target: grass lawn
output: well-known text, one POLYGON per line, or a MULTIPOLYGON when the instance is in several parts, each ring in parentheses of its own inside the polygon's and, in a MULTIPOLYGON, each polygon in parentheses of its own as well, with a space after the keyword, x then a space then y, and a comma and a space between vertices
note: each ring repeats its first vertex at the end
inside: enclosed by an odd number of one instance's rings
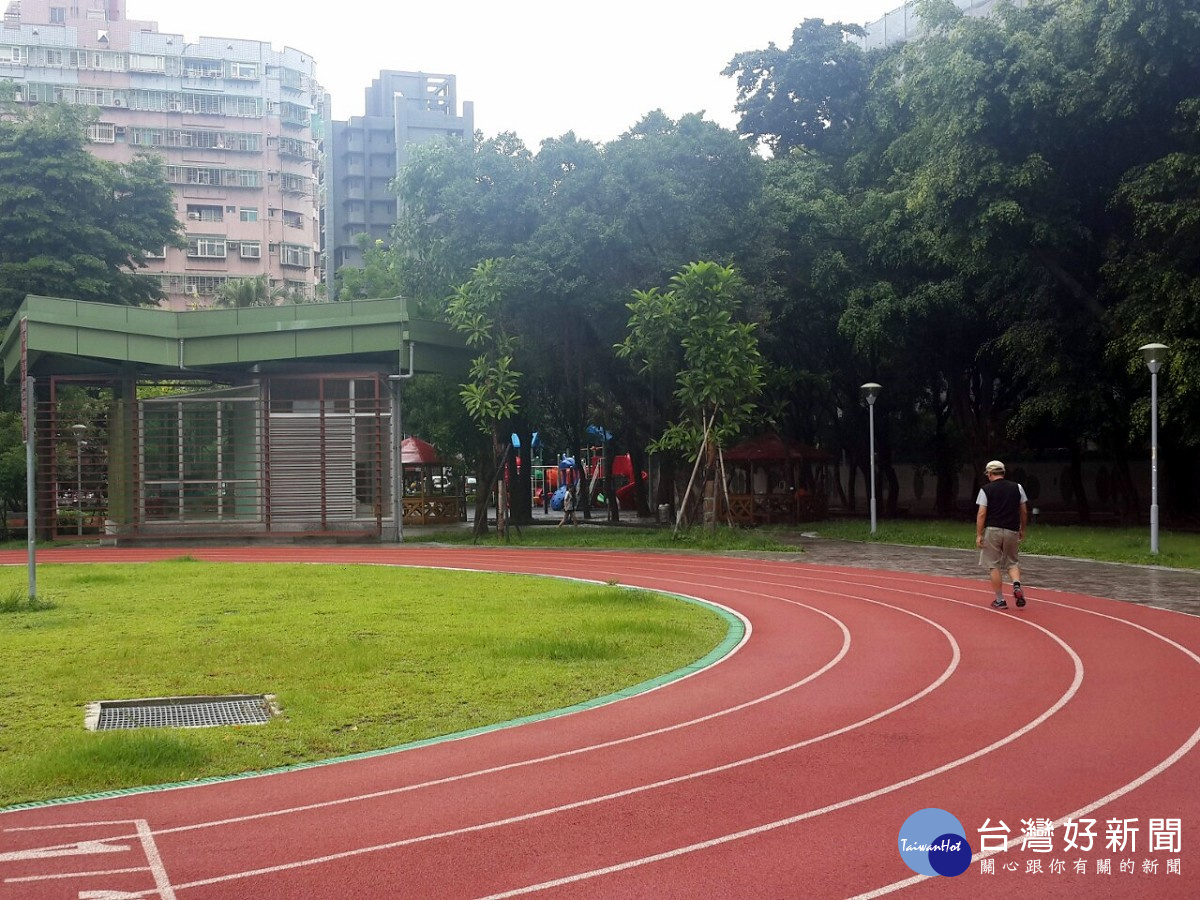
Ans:
POLYGON ((664 674, 702 657, 725 639, 728 622, 708 608, 644 591, 542 578, 380 567, 201 563, 185 558, 161 563, 124 565, 42 565, 38 592, 49 608, 32 609, 22 598, 26 572, 12 567, 0 579, 0 805, 257 770, 383 748, 573 705, 664 674), (82 727, 85 703, 96 700, 235 693, 276 693, 284 714, 265 726, 89 732, 82 727))
MULTIPOLYGON (((1124 563, 1155 565, 1188 569, 1200 569, 1200 533, 1160 531, 1160 553, 1156 556, 1149 553, 1149 527, 1133 528, 1072 526, 1038 524, 1030 527, 1021 549, 1022 554, 1039 554, 1124 563)), ((975 549, 974 521, 922 520, 877 520, 877 533, 873 538, 869 533, 869 522, 863 519, 836 519, 806 525, 803 530, 828 538, 911 545, 975 549)))

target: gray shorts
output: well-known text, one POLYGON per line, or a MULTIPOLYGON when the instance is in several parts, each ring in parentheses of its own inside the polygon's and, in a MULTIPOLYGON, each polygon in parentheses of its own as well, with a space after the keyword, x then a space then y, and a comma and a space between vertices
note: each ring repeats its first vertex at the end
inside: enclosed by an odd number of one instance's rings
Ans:
POLYGON ((980 557, 980 566, 989 569, 993 569, 1011 567, 1017 564, 1019 549, 1019 539, 1017 531, 996 527, 987 527, 984 532, 980 557))

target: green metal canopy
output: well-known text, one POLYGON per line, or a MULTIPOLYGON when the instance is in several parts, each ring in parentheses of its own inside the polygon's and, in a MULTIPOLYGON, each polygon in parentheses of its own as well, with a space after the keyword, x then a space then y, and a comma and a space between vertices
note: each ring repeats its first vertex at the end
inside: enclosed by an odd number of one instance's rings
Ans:
POLYGON ((23 369, 27 375, 116 374, 133 370, 147 374, 200 372, 247 373, 302 369, 314 365, 328 372, 351 366, 377 365, 387 371, 407 370, 409 361, 402 356, 407 343, 418 371, 460 374, 469 361, 463 341, 444 323, 409 318, 405 299, 363 300, 237 309, 214 309, 179 312, 29 295, 12 317, 0 347, 6 382, 20 380, 23 369))

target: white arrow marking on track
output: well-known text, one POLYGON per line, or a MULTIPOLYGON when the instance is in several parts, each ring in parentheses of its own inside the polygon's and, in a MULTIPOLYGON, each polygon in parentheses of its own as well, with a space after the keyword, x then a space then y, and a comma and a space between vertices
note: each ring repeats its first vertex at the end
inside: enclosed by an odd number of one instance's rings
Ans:
POLYGON ((82 841, 72 844, 18 851, 0 854, 0 862, 5 862, 21 860, 42 859, 68 856, 87 855, 106 853, 126 852, 131 849, 129 845, 115 845, 96 840, 91 841, 82 841))

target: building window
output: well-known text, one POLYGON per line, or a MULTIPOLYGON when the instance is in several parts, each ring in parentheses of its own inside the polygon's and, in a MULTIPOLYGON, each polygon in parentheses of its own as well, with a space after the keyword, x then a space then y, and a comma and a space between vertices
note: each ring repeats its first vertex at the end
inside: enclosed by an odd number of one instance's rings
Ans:
POLYGON ((279 140, 279 149, 281 155, 298 159, 312 159, 313 155, 310 143, 294 138, 284 137, 279 140))
POLYGON ((186 93, 182 95, 183 105, 183 111, 198 114, 222 114, 223 96, 219 94, 206 94, 186 93))
POLYGON ((262 113, 261 98, 255 97, 250 97, 238 96, 233 98, 234 104, 233 109, 227 111, 233 115, 241 117, 261 117, 262 113))
POLYGON ((221 78, 224 74, 224 64, 219 60, 192 58, 185 58, 183 62, 183 74, 188 77, 195 78, 221 78))
POLYGON ((227 254, 226 242, 223 237, 196 236, 189 238, 187 254, 191 258, 201 258, 224 259, 227 254))
POLYGON ((256 188, 261 187, 261 173, 254 170, 226 169, 215 167, 203 167, 167 165, 164 169, 167 182, 173 184, 216 185, 228 187, 247 187, 256 188))
POLYGON ((92 68, 104 71, 124 71, 126 68, 126 58, 124 53, 112 51, 94 51, 92 57, 92 68))
POLYGON ((252 63, 236 62, 229 63, 229 75, 231 78, 256 80, 258 76, 258 66, 252 63))
POLYGON ((280 248, 280 265, 307 268, 311 266, 311 248, 302 245, 288 244, 282 244, 280 248))
POLYGON ((164 244, 162 247, 152 250, 145 251, 144 255, 149 259, 166 259, 167 248, 164 244))
POLYGON ((241 207, 239 210, 239 219, 243 222, 258 222, 258 209, 254 207, 241 207))
POLYGON ((128 57, 128 69, 134 71, 158 72, 159 73, 165 72, 165 56, 134 53, 130 53, 128 57))
POLYGON ((215 295, 223 283, 228 279, 223 276, 186 276, 186 293, 205 296, 215 295))
POLYGON ((49 7, 49 19, 51 24, 64 24, 66 20, 66 7, 49 7))
POLYGON ((261 242, 255 241, 242 241, 240 245, 240 257, 244 259, 256 259, 261 258, 261 242))
POLYGON ((307 195, 309 191, 309 182, 306 177, 285 172, 280 174, 280 188, 285 192, 301 194, 307 195))
POLYGON ((192 221, 211 222, 219 222, 223 221, 223 210, 221 206, 188 204, 186 211, 187 218, 192 221))
POLYGON ((115 143, 115 125, 112 123, 95 123, 88 126, 87 133, 88 139, 93 142, 102 143, 115 143))
POLYGON ((302 213, 288 210, 283 210, 283 222, 285 226, 296 228, 302 228, 304 223, 304 218, 302 213))

